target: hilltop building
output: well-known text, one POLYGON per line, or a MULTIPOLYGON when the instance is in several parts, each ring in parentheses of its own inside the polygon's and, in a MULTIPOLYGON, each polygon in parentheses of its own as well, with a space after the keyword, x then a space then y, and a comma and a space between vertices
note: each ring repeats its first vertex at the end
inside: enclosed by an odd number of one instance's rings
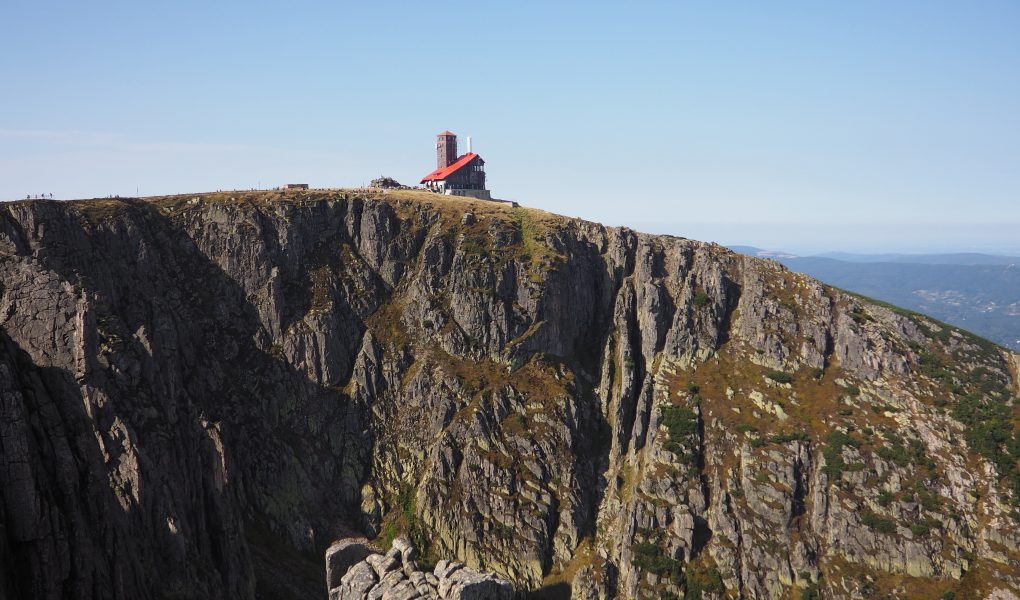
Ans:
POLYGON ((434 192, 449 195, 465 196, 489 200, 491 196, 485 185, 484 159, 471 151, 471 137, 468 138, 467 153, 458 157, 457 148, 457 136, 448 130, 437 135, 437 168, 419 182, 434 192))

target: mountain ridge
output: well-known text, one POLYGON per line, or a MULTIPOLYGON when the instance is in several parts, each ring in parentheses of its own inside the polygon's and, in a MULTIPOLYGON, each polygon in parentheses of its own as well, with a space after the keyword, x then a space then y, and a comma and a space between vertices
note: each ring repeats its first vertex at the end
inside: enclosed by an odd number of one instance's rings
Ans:
POLYGON ((874 263, 889 262, 915 264, 950 265, 999 265, 1006 266, 1020 263, 1020 257, 1010 255, 973 252, 939 253, 883 253, 871 254, 834 251, 806 254, 799 254, 778 250, 772 250, 746 245, 727 245, 727 248, 739 253, 760 258, 789 258, 822 259, 854 263, 874 263))
POLYGON ((916 262, 885 262, 881 260, 900 255, 860 255, 855 263, 824 256, 796 256, 784 253, 774 253, 750 247, 734 246, 736 250, 746 254, 775 259, 794 270, 806 273, 829 284, 911 309, 976 332, 1015 351, 1020 349, 1020 272, 1013 257, 986 255, 901 255, 916 262), (951 264, 952 258, 960 257, 956 264, 951 264))
POLYGON ((59 203, 24 201, 1 205, 2 323, 3 562, 20 568, 0 573, 0 589, 40 597, 156 597, 157 593, 230 597, 308 597, 326 593, 312 571, 333 539, 366 532, 384 544, 406 532, 428 560, 454 558, 506 578, 520 591, 565 586, 578 599, 690 594, 777 598, 804 591, 840 598, 910 589, 967 594, 1016 589, 1019 529, 1011 518, 1017 357, 969 334, 857 299, 774 264, 683 238, 647 235, 529 209, 411 192, 383 194, 311 191, 215 194, 59 203))

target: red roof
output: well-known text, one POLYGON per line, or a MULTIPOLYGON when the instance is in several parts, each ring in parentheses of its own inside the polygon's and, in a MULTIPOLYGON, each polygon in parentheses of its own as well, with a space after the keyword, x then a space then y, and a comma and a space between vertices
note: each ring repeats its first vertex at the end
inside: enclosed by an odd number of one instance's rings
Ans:
POLYGON ((467 153, 452 164, 444 168, 437 169, 424 177, 420 183, 424 183, 428 181, 439 181, 444 180, 457 171, 466 166, 475 158, 479 156, 475 153, 467 153))
POLYGON ((456 137, 456 134, 453 133, 448 130, 443 131, 445 132, 440 133, 437 137, 446 136, 451 136, 456 137))

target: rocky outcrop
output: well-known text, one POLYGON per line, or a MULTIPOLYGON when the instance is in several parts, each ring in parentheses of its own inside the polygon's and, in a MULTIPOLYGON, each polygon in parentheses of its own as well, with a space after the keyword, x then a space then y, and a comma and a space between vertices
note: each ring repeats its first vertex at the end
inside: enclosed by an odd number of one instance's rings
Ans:
POLYGON ((363 542, 334 547, 327 583, 321 577, 321 554, 330 540, 365 536, 381 543, 406 533, 425 557, 455 559, 466 566, 444 574, 444 581, 490 572, 516 588, 579 598, 696 596, 745 598, 906 596, 913 587, 931 596, 1001 594, 1020 587, 1020 443, 1016 434, 1017 358, 963 331, 832 289, 771 262, 738 256, 716 245, 607 227, 504 204, 402 191, 371 195, 290 191, 83 202, 16 202, 0 206, 0 591, 12 597, 51 598, 265 597, 312 598, 348 585, 353 596, 394 584, 421 594, 405 567, 378 572, 386 553, 361 556, 363 542))
POLYGON ((459 600, 510 600, 514 595, 509 583, 490 574, 479 573, 458 562, 440 561, 431 572, 421 570, 416 560, 416 551, 408 539, 399 537, 394 540, 392 549, 385 554, 378 553, 365 541, 344 540, 331 546, 326 555, 330 600, 366 600, 372 598, 385 598, 395 600, 434 599, 459 600), (365 554, 362 560, 351 562, 352 557, 365 554))
POLYGON ((385 176, 381 176, 372 180, 369 185, 373 188, 386 189, 399 189, 408 187, 401 184, 391 177, 385 176))
POLYGON ((355 565, 365 560, 370 556, 384 553, 380 549, 365 538, 349 538, 334 542, 326 552, 326 575, 327 589, 332 590, 340 586, 342 577, 355 565))

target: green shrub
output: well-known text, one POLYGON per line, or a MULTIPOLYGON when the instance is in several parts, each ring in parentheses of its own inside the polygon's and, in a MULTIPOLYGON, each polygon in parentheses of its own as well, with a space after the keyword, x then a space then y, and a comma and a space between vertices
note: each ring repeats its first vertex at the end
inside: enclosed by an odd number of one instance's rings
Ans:
POLYGON ((925 510, 933 512, 938 512, 941 508, 941 504, 937 495, 927 490, 917 490, 918 501, 925 510))
POLYGON ((917 536, 926 536, 930 532, 930 528, 927 524, 923 523, 914 523, 909 526, 913 534, 917 536))
MULTIPOLYGON (((417 517, 416 504, 417 489, 407 482, 401 482, 392 506, 389 512, 386 516, 377 540, 384 548, 388 548, 396 536, 403 534, 408 535, 419 550, 422 564, 434 566, 432 551, 432 532, 427 529, 427 525, 417 517)), ((512 531, 508 534, 513 535, 512 531)))
POLYGON ((685 600, 702 600, 704 593, 721 594, 726 591, 721 574, 716 567, 710 567, 706 569, 690 568, 684 575, 684 582, 686 590, 685 600))
POLYGON ((699 292, 695 294, 693 299, 693 303, 695 307, 699 308, 703 307, 708 304, 711 300, 707 294, 703 292, 699 292))
POLYGON ((665 555, 658 545, 650 542, 639 542, 631 547, 633 553, 632 564, 643 571, 659 575, 671 575, 680 573, 681 563, 665 555))
POLYGON ((781 371, 776 371, 774 370, 767 373, 766 377, 778 383, 783 384, 787 384, 792 383, 794 379, 792 375, 781 371))
POLYGON ((818 584, 817 582, 809 582, 807 586, 800 592, 800 600, 821 600, 821 597, 818 584))
POLYGON ((855 448, 860 448, 861 442, 848 433, 845 433, 839 430, 833 430, 826 438, 827 444, 840 447, 840 449, 844 446, 849 446, 855 448))
POLYGON ((895 445, 889 445, 880 447, 876 450, 876 454, 880 457, 888 461, 893 462, 900 466, 905 466, 909 462, 905 451, 902 445, 897 444, 895 445))
POLYGON ((1004 401, 971 393, 959 399, 953 409, 952 416, 964 425, 964 438, 970 448, 994 464, 998 473, 1012 493, 1011 501, 1016 504, 1020 497, 1020 472, 1016 461, 1020 458, 1020 433, 1013 430, 1011 409, 1004 401))
POLYGON ((833 430, 826 438, 826 443, 822 450, 823 455, 827 461, 823 471, 831 480, 837 480, 841 477, 843 469, 845 468, 845 463, 842 457, 842 450, 844 446, 850 446, 857 449, 860 445, 860 441, 846 433, 838 430, 833 430))
POLYGON ((698 431, 698 418, 695 412, 687 408, 675 406, 667 406, 662 409, 662 423, 667 429, 671 437, 679 438, 695 435, 698 431))
POLYGON ((929 377, 943 381, 950 381, 952 378, 951 374, 946 369, 944 363, 940 357, 928 351, 922 349, 918 351, 919 360, 918 364, 920 372, 929 377))
POLYGON ((811 372, 812 378, 816 380, 821 380, 824 376, 824 368, 813 368, 811 372))
POLYGON ((804 432, 781 432, 781 433, 770 436, 769 441, 773 443, 780 444, 788 443, 794 441, 810 441, 810 436, 804 432))
POLYGON ((462 249, 467 254, 479 257, 484 257, 488 256, 488 242, 486 237, 482 235, 472 234, 465 234, 462 243, 462 249))
POLYGON ((1008 383, 1002 379, 1001 375, 995 373, 986 367, 981 366, 976 368, 969 373, 966 378, 967 383, 982 393, 987 395, 1002 396, 1008 395, 1008 383))
POLYGON ((883 534, 890 534, 896 532, 896 526, 894 521, 890 519, 882 517, 870 511, 866 510, 861 515, 862 524, 883 534))
POLYGON ((878 498, 877 500, 879 504, 884 507, 890 504, 894 498, 894 494, 886 490, 880 490, 878 494, 878 498))
POLYGON ((884 432, 883 436, 887 444, 874 451, 877 455, 886 460, 894 463, 901 467, 910 466, 924 466, 934 473, 935 463, 927 456, 922 441, 915 439, 908 440, 908 449, 891 432, 884 432))
POLYGON ((746 433, 750 432, 757 433, 758 429, 756 426, 742 423, 742 424, 737 425, 736 430, 739 433, 746 433))
POLYGON ((686 463, 693 466, 697 461, 697 436, 699 432, 699 426, 698 415, 691 409, 671 405, 660 408, 661 424, 667 429, 668 438, 663 444, 663 448, 673 453, 686 463))

